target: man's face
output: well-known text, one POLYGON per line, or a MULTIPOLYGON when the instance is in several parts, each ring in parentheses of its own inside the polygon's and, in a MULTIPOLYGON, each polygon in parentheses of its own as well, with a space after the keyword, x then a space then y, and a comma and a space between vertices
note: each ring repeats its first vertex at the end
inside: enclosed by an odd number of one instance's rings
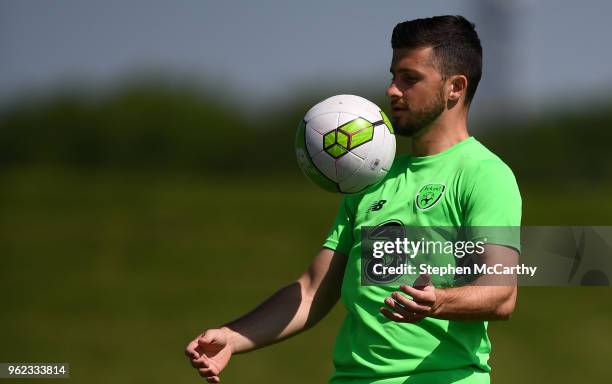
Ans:
POLYGON ((444 95, 444 81, 431 56, 434 51, 430 46, 426 48, 401 48, 393 50, 393 57, 390 70, 393 76, 393 80, 387 89, 387 95, 390 99, 392 120, 397 133, 406 136, 418 136, 423 133, 423 129, 433 121, 445 110, 446 102, 444 95))

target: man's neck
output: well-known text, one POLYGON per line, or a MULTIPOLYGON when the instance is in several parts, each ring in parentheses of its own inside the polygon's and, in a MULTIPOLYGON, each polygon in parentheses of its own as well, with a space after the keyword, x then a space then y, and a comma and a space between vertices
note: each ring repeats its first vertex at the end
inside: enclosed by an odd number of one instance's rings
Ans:
POLYGON ((441 117, 435 120, 432 124, 424 129, 424 133, 418 136, 412 138, 412 145, 411 147, 413 156, 428 156, 437 154, 468 138, 467 125, 467 119, 452 119, 455 121, 446 121, 441 117))

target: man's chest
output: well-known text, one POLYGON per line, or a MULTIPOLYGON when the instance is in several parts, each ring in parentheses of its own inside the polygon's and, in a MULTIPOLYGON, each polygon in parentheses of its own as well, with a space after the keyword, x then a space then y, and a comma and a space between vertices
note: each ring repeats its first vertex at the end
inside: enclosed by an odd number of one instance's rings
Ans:
POLYGON ((375 226, 384 225, 391 222, 406 226, 458 226, 462 225, 463 210, 461 202, 461 190, 455 173, 416 173, 406 172, 406 174, 384 183, 378 188, 364 195, 356 204, 354 229, 363 226, 375 226))

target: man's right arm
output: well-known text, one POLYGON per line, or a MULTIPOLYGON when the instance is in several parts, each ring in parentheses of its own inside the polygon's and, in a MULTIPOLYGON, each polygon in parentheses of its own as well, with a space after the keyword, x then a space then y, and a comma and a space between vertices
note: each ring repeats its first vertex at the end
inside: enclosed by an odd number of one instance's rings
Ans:
POLYGON ((325 316, 338 301, 346 262, 346 256, 326 248, 323 248, 306 271, 293 283, 281 289, 252 311, 240 318, 227 324, 223 328, 228 332, 234 353, 243 353, 277 342, 294 335, 313 326, 325 316))
POLYGON ((209 329, 195 339, 187 346, 186 353, 201 376, 206 377, 209 382, 218 382, 218 375, 225 366, 232 354, 243 353, 281 341, 313 326, 325 316, 338 301, 347 259, 346 255, 329 249, 323 248, 305 272, 293 283, 279 290, 249 313, 217 329, 209 329))

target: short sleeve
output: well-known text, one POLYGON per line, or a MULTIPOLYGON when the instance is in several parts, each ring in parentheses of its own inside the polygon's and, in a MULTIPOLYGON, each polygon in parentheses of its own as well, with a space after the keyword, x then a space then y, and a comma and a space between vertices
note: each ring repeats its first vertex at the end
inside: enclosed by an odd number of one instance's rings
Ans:
POLYGON ((353 235, 354 221, 354 210, 352 209, 350 199, 345 195, 341 202, 334 222, 323 245, 323 247, 331 249, 339 252, 348 255, 354 243, 353 235))
POLYGON ((512 170, 498 158, 481 161, 468 177, 464 191, 464 222, 466 227, 472 228, 474 238, 487 238, 487 243, 510 246, 520 251, 520 229, 522 210, 522 201, 519 189, 512 170))

